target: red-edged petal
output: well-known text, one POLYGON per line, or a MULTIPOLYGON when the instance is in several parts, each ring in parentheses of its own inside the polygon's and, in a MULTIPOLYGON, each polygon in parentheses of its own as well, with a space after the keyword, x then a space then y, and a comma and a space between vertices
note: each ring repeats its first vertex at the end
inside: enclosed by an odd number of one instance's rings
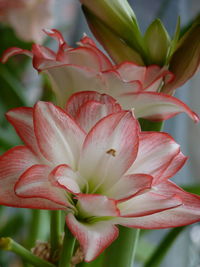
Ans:
POLYGON ((137 80, 136 80, 129 82, 125 80, 123 80, 119 73, 117 71, 113 70, 103 71, 104 86, 104 92, 108 94, 117 99, 122 95, 127 94, 134 93, 138 92, 142 90, 142 85, 141 81, 137 80))
MULTIPOLYGON (((162 179, 162 175, 168 167, 169 169, 171 165, 174 158, 178 156, 180 152, 180 147, 174 140, 171 136, 166 133, 156 132, 141 132, 140 137, 138 154, 136 159, 130 168, 127 172, 127 174, 141 173, 145 173, 150 175, 154 177, 153 183, 156 183, 158 179, 162 179)), ((178 163, 177 168, 177 172, 180 167, 178 163)), ((172 174, 175 174, 176 171, 172 171, 172 174)), ((165 173, 164 177, 165 179, 166 175, 165 173)), ((173 169, 175 168, 173 165, 173 169)))
POLYGON ((97 53, 94 50, 87 47, 80 47, 72 49, 71 49, 65 52, 65 60, 62 62, 69 64, 84 66, 93 70, 98 71, 96 72, 101 71, 101 62, 99 58, 97 53))
POLYGON ((40 72, 47 68, 51 68, 57 66, 64 64, 56 60, 56 53, 50 49, 46 47, 40 45, 34 44, 33 44, 32 48, 33 58, 33 67, 40 72))
POLYGON ((183 155, 181 151, 173 158, 173 159, 168 166, 164 171, 161 176, 157 181, 154 181, 154 185, 158 184, 174 176, 182 167, 185 163, 188 158, 183 155))
POLYGON ((123 111, 109 115, 104 118, 94 126, 87 136, 84 143, 82 153, 80 159, 80 163, 79 168, 80 172, 85 178, 89 180, 90 187, 90 193, 95 193, 97 189, 105 190, 118 180, 130 166, 136 158, 138 147, 138 133, 139 129, 137 120, 133 117, 132 112, 124 111, 123 111))
MULTIPOLYGON (((54 204, 54 202, 59 205, 68 206, 67 198, 65 194, 64 190, 57 188, 59 187, 52 186, 48 179, 48 177, 52 169, 52 168, 46 165, 33 165, 22 174, 19 179, 16 183, 14 189, 17 195, 24 198, 42 198, 52 201, 52 209, 55 209, 54 204)), ((34 199, 32 200, 34 204, 34 199)))
POLYGON ((53 38, 58 41, 59 45, 61 46, 65 44, 66 44, 66 43, 63 36, 60 31, 59 31, 55 29, 43 29, 44 32, 49 36, 53 38))
POLYGON ((140 117, 145 118, 156 121, 165 120, 170 118, 178 114, 183 112, 187 114, 190 118, 194 120, 194 122, 199 122, 199 116, 195 113, 185 104, 181 101, 174 97, 162 93, 150 92, 139 92, 137 93, 131 93, 120 95, 117 99, 122 106, 126 108, 134 108, 135 113, 136 117, 140 117))
POLYGON ((81 46, 88 47, 96 53, 99 58, 99 59, 101 66, 101 71, 108 70, 108 69, 112 69, 113 67, 111 62, 108 57, 104 54, 103 53, 102 51, 97 48, 95 43, 92 39, 87 36, 85 36, 77 43, 81 46))
POLYGON ((143 84, 145 79, 146 67, 142 66, 140 66, 132 62, 123 62, 123 63, 116 66, 116 69, 120 74, 123 80, 128 81, 138 80, 143 84))
POLYGON ((165 83, 166 84, 170 83, 174 78, 174 74, 168 70, 167 69, 166 67, 160 68, 159 66, 155 65, 151 65, 146 68, 145 78, 144 82, 144 86, 145 90, 157 92, 155 91, 158 91, 160 85, 163 80, 165 83))
POLYGON ((50 68, 47 67, 43 70, 48 74, 53 85, 53 89, 55 92, 58 98, 59 103, 64 107, 66 103, 66 101, 72 94, 77 92, 80 91, 95 91, 104 92, 103 90, 105 86, 103 78, 94 71, 83 66, 69 65, 63 65, 61 66, 57 66, 50 68))
POLYGON ((120 209, 120 215, 123 217, 140 217, 156 213, 162 211, 174 208, 175 207, 182 205, 182 199, 177 195, 175 195, 168 197, 166 195, 162 195, 152 190, 152 191, 136 196, 126 201, 122 202, 118 204, 118 208, 120 209))
POLYGON ((116 69, 120 74, 123 80, 130 82, 131 81, 137 80, 141 82, 142 83, 143 89, 150 91, 154 91, 156 92, 159 88, 159 86, 164 79, 165 83, 169 83, 174 77, 174 75, 165 68, 160 68, 159 66, 155 65, 147 66, 149 67, 140 66, 134 63, 130 62, 124 62, 116 67, 116 69))
POLYGON ((35 132, 38 144, 41 151, 45 158, 57 165, 64 164, 68 164, 70 167, 75 168, 80 156, 80 150, 85 137, 84 133, 74 121, 61 109, 57 107, 51 103, 45 102, 38 102, 34 108, 34 124, 35 132))
POLYGON ((151 186, 153 178, 152 176, 144 174, 135 174, 131 175, 126 175, 121 178, 117 183, 112 185, 108 190, 104 192, 105 195, 109 197, 113 198, 120 201, 132 197, 137 194, 151 188, 151 186))
POLYGON ((109 114, 121 111, 121 107, 120 106, 116 101, 116 100, 109 96, 104 94, 100 94, 96 92, 88 91, 84 91, 86 92, 80 92, 72 95, 70 99, 69 99, 67 103, 66 108, 67 113, 71 114, 79 125, 87 132, 101 119, 109 114))
POLYGON ((78 221, 76 219, 73 215, 74 214, 68 214, 66 218, 66 222, 69 228, 72 233, 78 240, 79 241, 84 253, 86 262, 89 262, 93 260, 100 254, 117 238, 118 234, 118 228, 108 222, 104 221, 92 224, 85 224, 78 221))
POLYGON ((116 101, 115 99, 110 96, 105 94, 101 94, 97 92, 93 91, 81 91, 83 92, 79 92, 72 95, 67 102, 66 106, 66 110, 68 114, 69 114, 73 117, 76 117, 80 110, 82 106, 88 102, 92 101, 99 102, 106 105, 107 108, 108 106, 108 114, 113 113, 120 111, 121 111, 121 107, 120 106, 116 101))
POLYGON ((101 195, 84 194, 80 194, 76 197, 78 200, 78 202, 77 207, 81 215, 82 216, 86 218, 94 216, 98 217, 105 216, 119 216, 119 211, 116 205, 116 201, 105 196, 101 195))
POLYGON ((27 170, 31 166, 39 163, 37 159, 33 153, 26 147, 22 146, 18 146, 10 150, 0 157, 0 204, 8 206, 26 208, 51 209, 52 203, 56 209, 62 208, 62 206, 54 204, 50 201, 38 198, 35 198, 34 201, 31 199, 24 199, 17 196, 14 191, 14 186, 17 181, 22 173, 27 170))
POLYGON ((31 51, 24 49, 23 49, 16 47, 12 47, 7 49, 6 49, 3 54, 0 60, 2 63, 6 63, 9 58, 16 55, 22 54, 32 57, 33 55, 31 51))
POLYGON ((21 108, 16 108, 11 110, 6 113, 6 117, 9 122, 13 125, 17 133, 26 145, 35 153, 39 156, 40 154, 35 136, 33 124, 33 110, 32 108, 24 107, 19 107, 21 108))
POLYGON ((65 164, 57 166, 57 167, 52 171, 50 176, 49 177, 50 182, 51 180, 52 185, 62 188, 70 192, 71 193, 76 194, 80 193, 80 188, 78 183, 83 184, 81 180, 80 182, 80 177, 67 165, 63 165, 65 164))
POLYGON ((183 205, 175 208, 160 212, 151 215, 135 218, 123 218, 117 219, 113 222, 121 224, 130 227, 148 229, 157 229, 181 226, 194 223, 200 221, 200 196, 195 195, 184 191, 173 183, 168 181, 168 182, 163 183, 156 187, 158 191, 164 193, 170 197, 174 194, 178 195, 182 199, 183 205))

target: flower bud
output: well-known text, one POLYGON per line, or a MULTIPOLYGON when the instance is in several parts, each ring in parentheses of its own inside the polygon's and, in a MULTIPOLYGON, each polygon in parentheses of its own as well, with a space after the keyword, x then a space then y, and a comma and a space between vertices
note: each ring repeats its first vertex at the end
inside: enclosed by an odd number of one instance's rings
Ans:
POLYGON ((169 70, 175 74, 175 78, 172 83, 169 84, 171 85, 167 85, 161 90, 164 92, 168 92, 181 86, 182 85, 193 76, 198 69, 200 64, 200 38, 199 40, 200 32, 200 23, 198 22, 193 25, 184 35, 180 40, 178 43, 177 47, 170 60, 169 65, 169 70))
POLYGON ((157 64, 162 66, 165 62, 169 51, 170 43, 170 39, 168 34, 164 26, 160 20, 156 19, 151 23, 146 32, 144 38, 148 51, 148 56, 151 64, 152 63, 157 64))
POLYGON ((97 1, 89 0, 80 0, 83 5, 83 9, 89 24, 93 24, 95 16, 107 27, 121 39, 123 39, 129 46, 143 54, 143 43, 142 36, 140 32, 136 17, 133 11, 126 0, 95 0, 97 1), (88 12, 92 13, 94 16, 87 16, 88 12))
POLYGON ((92 32, 108 53, 115 63, 121 63, 124 61, 132 61, 138 64, 139 65, 144 65, 143 59, 142 58, 139 53, 132 48, 123 40, 118 37, 110 28, 106 27, 104 23, 90 12, 89 10, 85 9, 84 8, 85 15, 87 18, 88 22, 92 21, 93 22, 88 24, 92 32))

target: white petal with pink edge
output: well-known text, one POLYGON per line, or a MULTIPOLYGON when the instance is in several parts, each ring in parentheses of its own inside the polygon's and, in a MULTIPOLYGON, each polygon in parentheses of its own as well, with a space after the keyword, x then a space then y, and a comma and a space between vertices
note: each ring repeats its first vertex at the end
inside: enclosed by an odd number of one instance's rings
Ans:
POLYGON ((5 50, 0 60, 1 60, 2 63, 6 63, 9 58, 16 55, 23 54, 28 56, 33 57, 33 55, 31 51, 24 49, 23 49, 16 47, 11 47, 13 48, 9 48, 5 50))
POLYGON ((126 201, 119 203, 118 206, 120 213, 122 217, 140 217, 156 213, 161 211, 166 210, 182 205, 182 201, 180 197, 176 195, 171 195, 173 196, 167 197, 166 195, 158 194, 160 193, 153 189, 150 191, 134 197, 126 201))
MULTIPOLYGON (((69 203, 67 202, 67 198, 64 190, 56 187, 52 186, 48 179, 48 177, 52 169, 52 168, 46 165, 33 165, 22 174, 17 182, 16 182, 14 190, 17 195, 24 198, 33 198, 33 204, 34 202, 34 198, 43 198, 64 206, 69 206, 69 203)), ((52 207, 54 210, 54 206, 52 202, 52 207)))
POLYGON ((64 165, 60 165, 53 169, 49 177, 49 179, 53 186, 58 186, 56 187, 62 188, 73 194, 77 194, 80 193, 80 188, 79 184, 83 186, 84 186, 84 182, 81 179, 79 175, 75 172, 67 165, 63 164, 64 165))
POLYGON ((168 166, 164 171, 160 177, 156 180, 153 181, 154 186, 155 185, 161 183, 174 176, 181 168, 185 163, 188 158, 182 154, 181 150, 172 160, 168 166))
POLYGON ((92 50, 96 52, 96 53, 99 58, 99 60, 101 64, 101 69, 102 71, 106 70, 111 69, 113 68, 112 64, 108 57, 104 54, 103 54, 101 50, 98 49, 95 43, 92 39, 85 35, 84 36, 78 43, 80 46, 88 47, 92 50))
POLYGON ((164 120, 168 119, 182 112, 187 114, 190 118, 194 120, 194 122, 198 122, 199 118, 197 114, 191 110, 188 106, 181 101, 174 97, 162 93, 150 92, 140 92, 136 93, 121 94, 117 99, 123 107, 129 109, 134 107, 135 113, 136 118, 145 118, 157 121, 164 120))
POLYGON ((19 107, 21 108, 16 108, 11 110, 6 113, 6 117, 9 122, 13 125, 17 133, 23 141, 34 153, 40 157, 40 152, 38 147, 37 142, 34 131, 33 120, 33 110, 32 108, 24 107, 19 107))
MULTIPOLYGON (((153 183, 156 183, 157 179, 162 179, 162 175, 165 170, 171 165, 173 160, 180 152, 180 147, 174 140, 171 136, 166 133, 156 132, 141 132, 140 137, 138 153, 137 158, 127 172, 127 174, 144 173, 153 176, 153 183)), ((179 169, 177 165, 177 171, 179 169)), ((165 176, 166 178, 166 173, 165 176)))
POLYGON ((106 105, 106 106, 108 110, 108 114, 113 113, 120 111, 121 111, 121 107, 120 106, 115 99, 110 96, 105 94, 101 94, 97 92, 93 91, 81 91, 83 92, 79 92, 72 95, 67 102, 66 107, 66 112, 72 116, 72 117, 76 117, 80 110, 82 106, 88 102, 92 101, 101 103, 106 105))
POLYGON ((83 177, 89 181, 90 188, 89 193, 95 193, 101 189, 103 192, 121 177, 131 165, 136 158, 138 147, 138 134, 139 128, 137 120, 133 116, 131 112, 125 111, 112 114, 104 118, 94 126, 85 139, 80 159, 79 170, 83 177))
POLYGON ((78 240, 79 241, 84 253, 86 262, 89 262, 93 260, 101 253, 117 238, 118 234, 118 228, 110 223, 106 221, 103 221, 91 224, 85 224, 78 221, 76 219, 73 214, 68 214, 66 218, 66 222, 69 228, 72 233, 78 240))
POLYGON ((84 92, 82 92, 74 94, 69 100, 66 106, 66 111, 67 109, 68 113, 72 115, 77 123, 87 132, 101 119, 109 114, 121 111, 121 107, 120 106, 116 101, 116 100, 109 96, 104 94, 100 94, 96 92, 88 91, 84 92))
POLYGON ((18 146, 8 151, 0 157, 0 204, 13 207, 28 208, 47 209, 51 209, 53 204, 55 209, 60 209, 64 207, 47 200, 39 198, 34 198, 34 200, 21 198, 16 195, 14 191, 14 186, 17 181, 22 174, 30 167, 36 164, 41 164, 35 156, 27 147, 23 146, 18 146))
POLYGON ((148 66, 148 67, 144 66, 140 66, 135 64, 131 62, 125 62, 115 67, 117 68, 116 69, 120 74, 123 80, 130 82, 130 81, 139 80, 142 84, 143 90, 154 91, 154 92, 158 91, 159 87, 161 84, 161 82, 165 80, 165 83, 168 84, 174 77, 174 75, 165 68, 160 68, 159 66, 155 65, 148 66))
POLYGON ((80 91, 98 91, 104 93, 106 92, 103 90, 105 86, 102 76, 97 74, 96 72, 81 66, 71 65, 61 65, 63 66, 59 66, 50 68, 46 67, 44 70, 49 76, 52 83, 54 92, 57 94, 60 105, 64 107, 66 103, 66 100, 74 93, 80 91))
POLYGON ((171 209, 159 212, 154 214, 141 217, 133 218, 119 218, 112 221, 121 224, 125 226, 138 228, 149 229, 157 229, 181 226, 194 223, 200 221, 200 196, 194 195, 186 192, 171 182, 169 181, 156 186, 155 188, 157 191, 162 193, 169 197, 170 197, 174 194, 178 195, 182 200, 183 204, 178 207, 171 209))
POLYGON ((83 194, 81 194, 76 197, 78 201, 77 206, 78 209, 80 214, 84 217, 91 217, 95 216, 99 217, 104 216, 119 216, 119 211, 116 204, 117 204, 116 201, 105 196, 101 195, 83 194))
MULTIPOLYGON (((136 80, 129 82, 126 81, 122 79, 122 78, 117 71, 113 70, 110 70, 102 72, 102 75, 104 83, 104 93, 106 93, 110 95, 118 100, 118 97, 121 95, 126 94, 140 92, 138 91, 142 90, 142 85, 141 81, 137 80, 136 80)), ((99 91, 100 93, 100 90, 96 90, 99 91)))
POLYGON ((109 197, 118 200, 122 200, 127 199, 144 191, 151 188, 151 186, 153 178, 152 176, 144 174, 133 174, 131 175, 126 175, 122 177, 114 184, 111 187, 104 191, 104 194, 109 197))
POLYGON ((65 164, 69 165, 72 168, 76 168, 79 159, 81 147, 85 137, 84 133, 76 123, 61 109, 57 107, 51 103, 43 102, 38 102, 34 108, 34 127, 37 140, 40 150, 44 157, 56 165, 65 164))

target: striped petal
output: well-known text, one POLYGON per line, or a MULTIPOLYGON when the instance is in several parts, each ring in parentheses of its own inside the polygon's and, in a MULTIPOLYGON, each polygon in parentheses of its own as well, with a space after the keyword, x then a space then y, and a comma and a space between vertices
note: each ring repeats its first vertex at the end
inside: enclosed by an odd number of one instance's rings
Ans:
MULTIPOLYGON (((140 137, 139 147, 138 154, 136 159, 130 168, 127 172, 127 174, 144 173, 153 176, 153 184, 159 180, 161 181, 168 178, 169 174, 174 174, 180 169, 180 165, 175 161, 178 165, 174 166, 173 160, 179 155, 180 151, 180 147, 173 139, 173 138, 166 133, 156 132, 141 132, 140 137), (170 169, 171 163, 173 166, 173 171, 170 173, 170 169), (165 175, 162 178, 162 174, 166 171, 165 175), (167 167, 169 172, 167 174, 167 167)), ((184 162, 184 158, 180 161, 184 162)))
POLYGON ((87 132, 101 119, 109 114, 121 111, 121 107, 120 106, 116 101, 116 100, 109 96, 104 94, 100 94, 96 92, 92 91, 87 91, 83 92, 80 92, 72 95, 68 101, 66 106, 66 110, 68 114, 72 115, 77 123, 87 132))
POLYGON ((118 231, 117 227, 106 221, 96 222, 98 223, 88 224, 82 223, 77 220, 76 219, 73 214, 68 214, 66 218, 66 222, 70 230, 75 237, 76 237, 80 244, 83 250, 86 262, 89 262, 93 260, 101 253, 116 239, 118 235, 118 231))
POLYGON ((38 197, 53 201, 52 202, 52 209, 56 209, 55 208, 53 204, 54 202, 60 205, 63 205, 64 207, 69 205, 67 201, 67 199, 64 190, 60 189, 56 187, 52 186, 48 179, 48 177, 52 169, 52 168, 46 165, 33 165, 22 174, 19 179, 15 185, 15 191, 18 196, 25 198, 32 198, 33 206, 34 204, 34 198, 38 198, 38 197))
POLYGON ((180 113, 185 113, 195 122, 199 122, 199 116, 194 112, 185 104, 181 101, 174 97, 162 93, 150 92, 139 92, 137 93, 132 93, 124 94, 120 95, 117 99, 123 107, 129 109, 134 107, 135 114, 137 118, 145 118, 156 121, 165 120, 170 118, 180 113))
POLYGON ((40 150, 44 157, 56 165, 65 164, 69 165, 71 168, 75 168, 79 159, 80 151, 85 135, 83 131, 79 127, 63 110, 57 107, 51 103, 43 102, 38 102, 34 108, 34 127, 37 140, 40 150))
POLYGON ((200 197, 189 193, 184 191, 180 188, 171 182, 165 182, 155 187, 156 191, 164 193, 166 196, 170 197, 175 194, 180 197, 182 201, 182 205, 174 208, 156 213, 149 215, 141 217, 133 218, 121 218, 115 219, 115 223, 118 223, 130 227, 148 229, 159 229, 173 227, 177 227, 185 225, 194 223, 200 221, 200 197))
POLYGON ((98 189, 103 192, 108 188, 121 177, 130 166, 136 158, 138 146, 138 132, 139 130, 138 123, 130 112, 123 111, 121 112, 115 113, 106 117, 96 124, 89 133, 86 138, 83 147, 80 159, 79 172, 88 180, 90 188, 90 193, 96 193, 98 189))
POLYGON ((20 176, 29 168, 34 165, 39 163, 37 159, 33 153, 27 148, 23 146, 18 146, 10 150, 0 157, 0 204, 13 207, 27 208, 48 209, 52 209, 53 206, 55 210, 56 209, 60 209, 64 207, 48 200, 39 198, 39 197, 33 199, 27 199, 21 198, 16 195, 14 191, 14 187, 20 176))

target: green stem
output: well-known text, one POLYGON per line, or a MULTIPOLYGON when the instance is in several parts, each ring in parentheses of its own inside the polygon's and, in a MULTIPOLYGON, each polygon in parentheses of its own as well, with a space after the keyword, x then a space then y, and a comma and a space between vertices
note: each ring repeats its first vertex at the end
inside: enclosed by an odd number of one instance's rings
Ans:
POLYGON ((65 227, 65 234, 64 239, 63 246, 59 263, 59 267, 70 267, 71 265, 71 259, 73 255, 75 244, 76 239, 75 238, 68 229, 69 228, 65 227))
POLYGON ((113 267, 132 267, 138 242, 139 236, 139 230, 137 229, 133 229, 127 228, 120 226, 119 229, 119 235, 118 239, 105 251, 104 263, 103 266, 106 267, 106 266, 113 267))
POLYGON ((51 259, 53 259, 57 257, 57 253, 59 249, 61 244, 60 245, 61 233, 61 211, 51 211, 50 216, 51 216, 50 225, 50 235, 51 253, 51 259))
POLYGON ((54 267, 56 266, 51 263, 46 261, 36 256, 28 250, 10 238, 6 237, 7 238, 0 238, 0 249, 11 251, 15 253, 21 257, 24 260, 32 264, 37 267, 54 267))
POLYGON ((29 231, 29 236, 27 242, 27 246, 25 246, 29 249, 35 246, 36 241, 40 238, 40 229, 42 222, 41 216, 43 211, 34 209, 35 210, 31 210, 32 213, 30 226, 29 231))

